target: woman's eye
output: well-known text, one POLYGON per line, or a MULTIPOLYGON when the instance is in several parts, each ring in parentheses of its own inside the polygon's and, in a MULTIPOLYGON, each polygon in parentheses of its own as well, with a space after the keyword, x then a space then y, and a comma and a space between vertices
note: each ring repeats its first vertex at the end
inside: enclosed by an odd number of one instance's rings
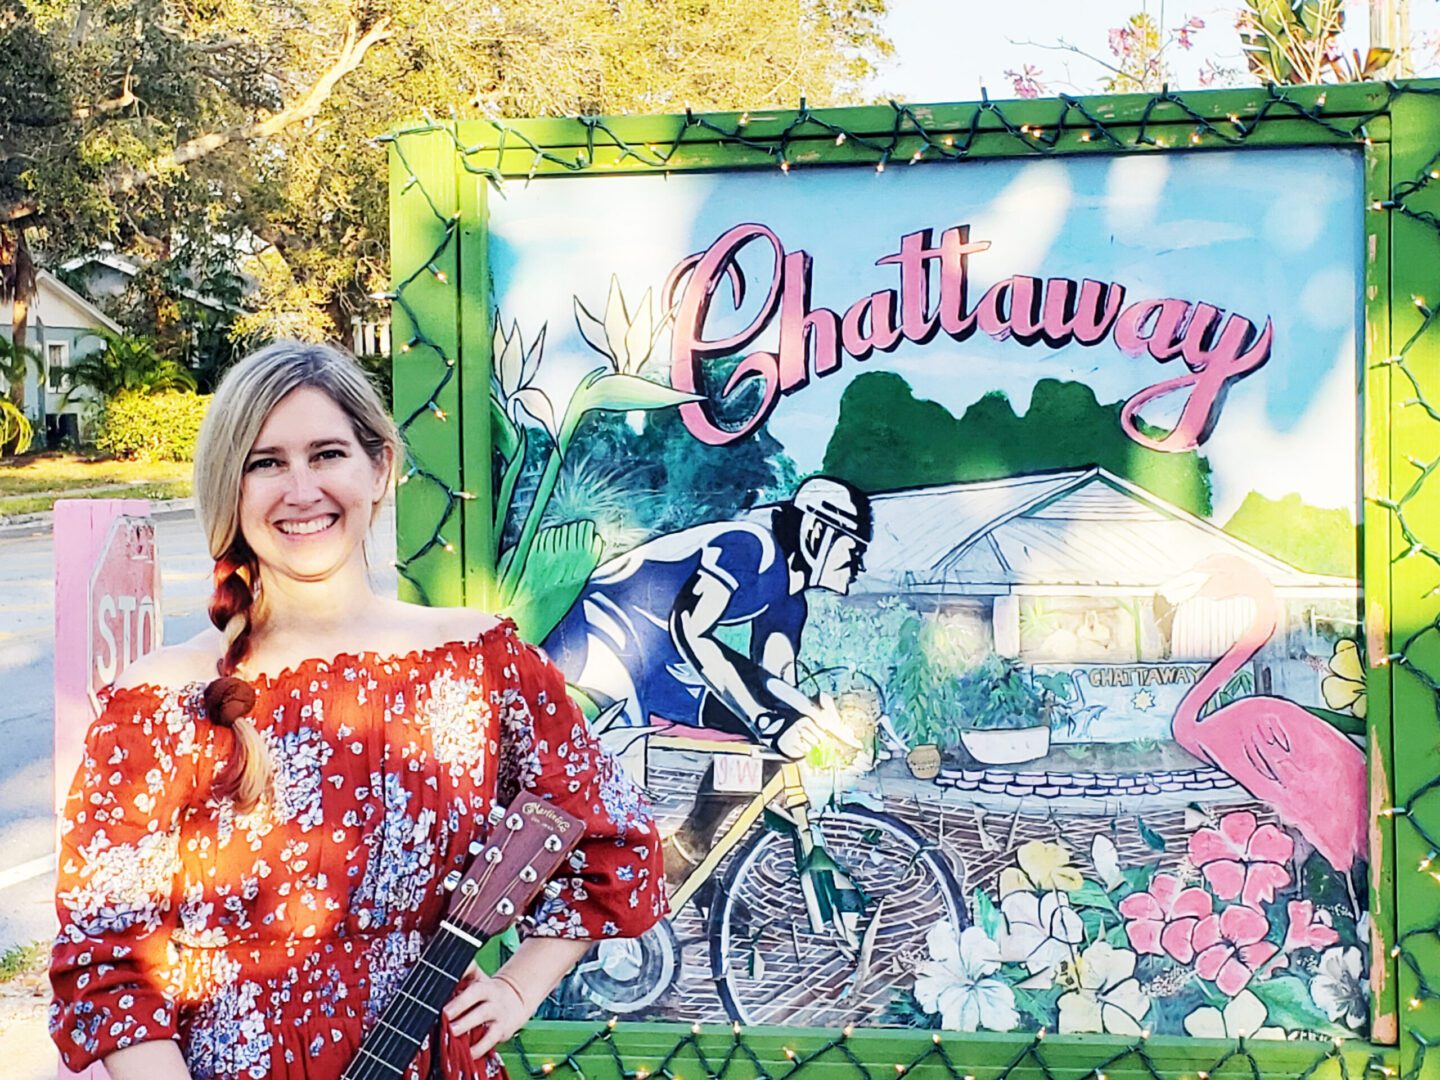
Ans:
POLYGON ((256 459, 247 464, 246 471, 251 472, 263 469, 268 469, 278 464, 277 459, 271 458, 256 459))
POLYGON ((317 458, 321 460, 331 460, 342 459, 347 456, 343 450, 339 449, 328 449, 317 454, 317 458))

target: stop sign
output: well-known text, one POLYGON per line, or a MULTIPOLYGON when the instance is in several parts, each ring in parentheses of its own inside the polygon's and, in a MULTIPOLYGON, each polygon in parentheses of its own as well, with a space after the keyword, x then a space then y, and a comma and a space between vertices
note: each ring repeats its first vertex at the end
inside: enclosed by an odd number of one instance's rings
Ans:
POLYGON ((147 517, 120 515, 113 520, 99 552, 89 584, 87 644, 88 668, 87 688, 92 705, 98 710, 98 690, 112 682, 130 662, 158 647, 162 639, 160 604, 160 577, 153 522, 147 517))

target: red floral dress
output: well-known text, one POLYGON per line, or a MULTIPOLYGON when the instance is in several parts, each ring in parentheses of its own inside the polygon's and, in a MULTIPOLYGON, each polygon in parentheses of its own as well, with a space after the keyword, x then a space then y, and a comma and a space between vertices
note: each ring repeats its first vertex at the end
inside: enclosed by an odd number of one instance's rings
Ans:
MULTIPOLYGON (((84 758, 66 803, 57 889, 60 928, 52 958, 51 1032, 68 1067, 79 1069, 115 1050, 146 1040, 177 1039, 194 1078, 337 1078, 419 954, 443 913, 442 878, 466 862, 468 844, 487 833, 487 812, 525 788, 547 797, 588 824, 579 869, 566 869, 560 896, 541 905, 534 934, 572 939, 639 935, 663 915, 665 902, 657 831, 644 799, 590 734, 555 668, 505 622, 478 638, 391 657, 365 653, 311 661, 260 682, 252 716, 276 767, 273 795, 245 815, 205 795, 234 735, 205 721, 200 685, 166 689, 148 686, 112 691, 87 737, 84 758)), ((467 1041, 442 1029, 440 1052, 446 1078, 496 1076, 499 1059, 472 1064, 467 1041)), ((428 1076, 429 1041, 409 1076, 428 1076)))

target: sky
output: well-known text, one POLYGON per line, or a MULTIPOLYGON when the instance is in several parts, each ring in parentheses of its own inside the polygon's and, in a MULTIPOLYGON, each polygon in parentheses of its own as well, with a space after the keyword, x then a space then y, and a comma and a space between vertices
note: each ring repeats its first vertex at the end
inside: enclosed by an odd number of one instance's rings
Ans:
MULTIPOLYGON (((890 0, 885 30, 895 45, 895 54, 867 88, 875 95, 898 95, 913 103, 974 100, 984 85, 994 98, 1014 96, 1004 72, 1030 64, 1040 68, 1051 92, 1098 92, 1106 69, 1076 54, 1048 47, 1066 42, 1094 56, 1111 59, 1107 44, 1108 29, 1122 25, 1131 14, 1144 9, 1167 27, 1179 27, 1194 15, 1207 25, 1193 36, 1194 46, 1188 53, 1174 46, 1167 55, 1177 75, 1179 88, 1196 86, 1201 63, 1208 57, 1222 66, 1244 70, 1234 25, 1237 4, 1200 0, 1189 4, 1172 0, 1011 0, 1007 3, 971 0, 890 0)), ((1432 0, 1411 0, 1411 31, 1418 43, 1440 31, 1440 5, 1432 0)), ((1358 48, 1363 53, 1368 43, 1368 5, 1348 0, 1345 49, 1358 48)), ((1418 74, 1437 74, 1433 63, 1418 74)), ((1417 62, 1432 50, 1419 48, 1417 62)))
MULTIPOLYGON (((1126 303, 1165 298, 1208 303, 1260 325, 1273 319, 1275 336, 1271 363, 1232 386, 1204 451, 1212 466, 1216 518, 1225 521, 1252 489, 1276 499, 1296 491, 1312 506, 1355 508, 1354 426, 1360 247, 1359 160, 1355 153, 1317 149, 1186 154, 1184 169, 1170 155, 1056 160, 1010 159, 914 168, 763 170, 720 178, 712 174, 650 175, 535 181, 490 204, 491 259, 501 323, 519 328, 526 346, 547 328, 536 383, 561 413, 581 375, 600 361, 576 329, 574 304, 602 316, 613 277, 632 315, 687 254, 703 250, 738 222, 764 222, 790 252, 806 251, 813 265, 811 306, 843 311, 863 295, 898 284, 894 267, 876 264, 908 232, 967 224, 991 249, 971 257, 971 305, 994 283, 1012 274, 1117 282, 1126 289, 1126 303)), ((946 337, 855 360, 779 401, 768 427, 803 474, 820 468, 845 386, 864 370, 896 371, 922 396, 958 415, 989 390, 1002 390, 1020 413, 1043 377, 1084 381, 1102 402, 1120 401, 1177 374, 1146 356, 1129 357, 1108 339, 1095 346, 1030 347, 977 334, 960 344, 946 337)), ((756 318, 773 270, 769 246, 754 244, 739 259, 747 285, 741 308, 717 302, 704 326, 708 340, 738 332, 756 318)), ((1174 393, 1141 411, 1144 419, 1169 427, 1186 397, 1174 393)), ((774 323, 744 351, 776 347, 774 323)), ((663 357, 670 347, 668 332, 657 343, 663 357)))
MULTIPOLYGON (((656 288, 679 257, 704 247, 728 225, 762 216, 781 233, 788 249, 805 248, 815 259, 815 303, 841 309, 863 290, 893 285, 872 259, 893 249, 895 229, 967 222, 996 242, 993 255, 974 264, 977 289, 1009 273, 1100 277, 1125 283, 1133 297, 1175 295, 1276 322, 1276 363, 1234 389, 1207 453, 1215 470, 1216 518, 1223 521, 1252 487, 1275 499, 1295 490, 1314 506, 1355 508, 1353 454, 1358 218, 1350 217, 1358 174, 1316 155, 1284 166, 1313 172, 1281 184, 1254 155, 1197 154, 1197 166, 1176 171, 1159 160, 1067 169, 1056 163, 997 163, 967 170, 965 186, 940 169, 891 170, 880 180, 915 210, 879 218, 852 217, 845 231, 814 211, 818 186, 758 173, 744 190, 717 188, 709 177, 557 187, 563 206, 536 198, 550 186, 540 183, 500 205, 496 268, 503 319, 518 318, 528 345, 541 324, 549 326, 542 382, 563 402, 565 386, 596 359, 576 334, 572 306, 578 298, 600 314, 611 275, 618 276, 631 310, 646 287, 656 288), (1232 271, 1257 249, 1279 254, 1268 267, 1239 278, 1232 271), (1317 182, 1308 200, 1275 200, 1274 193, 1317 182), (564 277, 524 281, 543 266, 565 265, 564 277), (1229 205, 1238 184, 1254 197, 1229 205), (1324 231, 1338 220, 1351 220, 1341 235, 1324 231), (1257 477, 1256 459, 1271 463, 1257 477)), ((968 0, 890 0, 885 26, 896 52, 877 74, 868 92, 918 103, 974 100, 985 86, 996 99, 1014 95, 1006 70, 1035 66, 1047 92, 1099 93, 1105 67, 1058 44, 1108 59, 1107 32, 1144 8, 1170 29, 1199 17, 1193 49, 1169 51, 1177 88, 1197 87, 1204 61, 1235 69, 1234 83, 1248 84, 1234 26, 1236 4, 1125 0, 1017 0, 999 5, 968 0)), ((1102 400, 1120 400, 1157 378, 1137 362, 1095 350, 1048 355, 974 338, 962 349, 904 347, 883 362, 957 415, 986 388, 1002 386, 1020 411, 1041 376, 1079 377, 1095 386, 1102 400), (936 364, 964 365, 964 377, 936 378, 936 364)), ((815 467, 841 391, 861 365, 848 361, 844 373, 783 399, 770 425, 804 471, 815 467)), ((1419 74, 1440 74, 1431 43, 1440 40, 1440 2, 1413 0, 1411 27, 1419 74)), ((1345 47, 1366 50, 1368 7, 1350 2, 1345 47)), ((834 199, 853 198, 837 180, 834 199)), ((869 169, 861 186, 878 182, 869 169)))

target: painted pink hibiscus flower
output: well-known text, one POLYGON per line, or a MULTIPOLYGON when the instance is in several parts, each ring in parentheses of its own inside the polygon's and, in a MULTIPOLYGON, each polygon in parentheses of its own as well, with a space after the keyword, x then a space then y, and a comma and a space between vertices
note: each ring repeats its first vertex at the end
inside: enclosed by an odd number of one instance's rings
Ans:
POLYGON ((1246 906, 1233 905, 1216 915, 1200 920, 1194 931, 1192 942, 1197 954, 1195 969, 1199 976, 1215 983, 1218 989, 1228 997, 1234 997, 1246 987, 1257 972, 1276 956, 1279 947, 1263 939, 1269 930, 1269 922, 1262 913, 1246 906))
POLYGON ((1261 902, 1273 902, 1277 890, 1289 885, 1292 879, 1286 865, 1294 854, 1294 840, 1275 824, 1258 825, 1255 815, 1247 810, 1224 815, 1217 828, 1203 828, 1191 835, 1188 844, 1189 859, 1200 870, 1217 897, 1228 901, 1239 897, 1244 905, 1258 910, 1261 902))
POLYGON ((1313 902, 1306 900, 1288 901, 1287 908, 1289 922, 1282 950, 1288 953, 1300 948, 1322 949, 1337 943, 1340 935, 1333 929, 1331 913, 1324 910, 1316 911, 1313 902))
POLYGON ((1157 873, 1151 880, 1148 891, 1132 893, 1119 903, 1119 912, 1128 920, 1125 929, 1132 947, 1141 954, 1168 955, 1180 963, 1189 963, 1194 957, 1193 935, 1200 920, 1212 915, 1212 899, 1209 893, 1198 887, 1184 888, 1179 878, 1169 873, 1157 873))

